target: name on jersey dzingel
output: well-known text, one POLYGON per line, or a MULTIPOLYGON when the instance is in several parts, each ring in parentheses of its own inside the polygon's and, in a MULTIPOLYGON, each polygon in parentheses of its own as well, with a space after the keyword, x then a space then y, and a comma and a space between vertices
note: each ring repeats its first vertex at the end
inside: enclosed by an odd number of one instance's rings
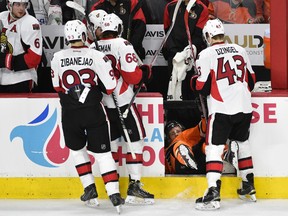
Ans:
POLYGON ((91 66, 93 63, 93 59, 89 58, 81 57, 74 57, 70 58, 67 58, 61 59, 61 67, 69 66, 74 65, 86 65, 91 66))
POLYGON ((227 47, 223 48, 219 48, 214 50, 217 52, 218 56, 219 55, 227 53, 238 53, 238 51, 233 47, 227 47))

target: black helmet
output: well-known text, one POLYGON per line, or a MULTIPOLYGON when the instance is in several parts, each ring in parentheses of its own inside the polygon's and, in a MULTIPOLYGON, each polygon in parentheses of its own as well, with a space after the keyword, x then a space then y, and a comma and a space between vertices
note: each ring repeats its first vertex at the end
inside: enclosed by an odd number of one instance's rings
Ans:
POLYGON ((170 121, 168 121, 165 126, 164 131, 165 135, 168 137, 170 130, 175 127, 178 126, 183 130, 181 131, 185 130, 185 127, 181 124, 178 122, 174 120, 170 121))

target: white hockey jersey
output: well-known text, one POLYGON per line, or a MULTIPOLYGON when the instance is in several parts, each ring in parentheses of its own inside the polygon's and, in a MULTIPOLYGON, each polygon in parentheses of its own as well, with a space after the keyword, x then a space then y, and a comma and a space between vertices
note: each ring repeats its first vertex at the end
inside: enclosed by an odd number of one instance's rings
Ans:
POLYGON ((113 70, 109 61, 106 56, 102 53, 93 49, 89 49, 88 47, 81 47, 77 48, 71 48, 55 52, 51 61, 51 69, 52 83, 54 88, 57 89, 62 88, 66 94, 71 87, 81 84, 87 87, 95 86, 99 84, 99 78, 104 86, 107 92, 112 92, 116 86, 116 80, 114 76, 113 70))
MULTIPOLYGON (((115 75, 118 79, 117 86, 114 92, 117 98, 119 107, 129 104, 134 94, 133 88, 135 84, 137 84, 141 81, 142 77, 142 70, 138 66, 138 60, 136 56, 135 51, 131 43, 126 40, 122 38, 112 38, 110 39, 103 39, 98 41, 99 49, 102 52, 110 59, 115 75)), ((109 108, 115 108, 115 104, 113 100, 112 95, 105 95, 104 93, 103 100, 103 104, 109 108)), ((89 48, 95 48, 94 42, 89 48)))
POLYGON ((9 52, 14 56, 16 56, 25 53, 24 59, 26 64, 29 69, 21 70, 16 72, 5 68, 0 68, 0 85, 6 85, 13 84, 21 82, 28 80, 32 80, 37 84, 37 74, 36 69, 39 64, 41 60, 42 52, 42 34, 40 25, 36 18, 35 18, 27 13, 21 18, 15 21, 10 22, 10 11, 5 11, 0 13, 0 20, 3 24, 2 33, 5 29, 8 42, 9 52))
POLYGON ((246 113, 252 113, 251 94, 248 83, 249 79, 253 78, 254 73, 245 49, 236 44, 229 44, 219 43, 207 48, 200 53, 196 62, 196 66, 200 73, 200 75, 197 79, 196 84, 196 90, 200 91, 206 88, 209 88, 210 93, 207 97, 207 102, 209 113, 209 115, 215 113, 219 113, 231 115, 241 112, 246 113))

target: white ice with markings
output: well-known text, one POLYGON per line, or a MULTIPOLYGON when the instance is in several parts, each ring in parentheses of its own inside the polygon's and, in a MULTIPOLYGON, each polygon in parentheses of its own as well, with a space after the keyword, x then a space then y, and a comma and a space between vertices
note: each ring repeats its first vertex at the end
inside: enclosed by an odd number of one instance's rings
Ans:
MULTIPOLYGON (((140 206, 136 206, 126 205, 122 206, 121 215, 126 216, 150 216, 154 215, 175 216, 185 215, 196 216, 241 216, 245 215, 262 216, 272 216, 270 215, 284 216, 288 216, 288 199, 258 199, 256 203, 248 202, 236 199, 225 199, 221 201, 221 208, 214 211, 201 211, 195 210, 194 205, 195 199, 156 199, 154 205, 140 206)), ((91 208, 84 205, 80 200, 74 199, 62 199, 36 200, 32 199, 26 200, 2 199, 0 201, 0 216, 56 216, 74 216, 78 215, 93 216, 97 215, 101 216, 114 215, 114 216, 118 215, 115 208, 112 205, 109 200, 103 199, 99 199, 100 204, 98 208, 91 208)))

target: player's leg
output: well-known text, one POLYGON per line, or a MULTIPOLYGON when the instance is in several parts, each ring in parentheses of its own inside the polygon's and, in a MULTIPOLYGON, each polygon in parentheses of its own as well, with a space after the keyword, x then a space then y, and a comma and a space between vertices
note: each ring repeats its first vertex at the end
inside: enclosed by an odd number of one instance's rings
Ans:
POLYGON ((148 192, 142 188, 143 184, 141 183, 142 171, 143 161, 143 157, 144 137, 146 136, 144 126, 142 122, 141 117, 134 103, 131 107, 127 117, 125 120, 125 123, 128 130, 131 142, 131 145, 136 156, 136 160, 132 158, 131 150, 127 147, 126 163, 127 169, 129 176, 129 184, 128 188, 127 193, 126 203, 135 204, 154 204, 154 195, 148 192))
POLYGON ((226 141, 230 132, 231 125, 229 122, 229 116, 221 114, 216 113, 211 115, 208 120, 208 127, 206 135, 207 137, 207 145, 205 149, 206 155, 206 177, 208 185, 208 189, 205 191, 204 196, 197 199, 195 207, 198 210, 214 210, 220 208, 220 201, 221 177, 223 169, 223 153, 226 141))
POLYGON ((254 184, 253 162, 249 142, 249 135, 252 113, 246 114, 241 113, 234 116, 233 118, 236 123, 232 130, 231 135, 232 139, 237 140, 238 148, 238 162, 239 174, 242 179, 242 183, 241 188, 237 190, 238 196, 242 199, 253 201, 256 201, 256 192, 254 184))
POLYGON ((82 118, 82 115, 78 113, 78 110, 66 110, 62 112, 62 125, 64 136, 65 141, 65 145, 70 149, 74 162, 75 167, 81 181, 84 191, 83 195, 81 195, 80 200, 86 204, 90 206, 98 206, 99 204, 97 199, 98 195, 96 188, 94 177, 92 173, 92 168, 90 159, 87 151, 86 144, 86 136, 85 132, 79 125, 82 118))
POLYGON ((87 136, 87 148, 92 152, 98 165, 100 173, 104 182, 106 191, 112 203, 116 208, 118 213, 120 213, 120 208, 123 203, 124 205, 124 199, 122 199, 120 195, 119 184, 119 176, 117 172, 117 168, 111 152, 110 139, 109 123, 104 112, 101 114, 100 109, 98 113, 97 111, 94 116, 91 113, 88 118, 92 121, 87 124, 86 130, 87 136))

